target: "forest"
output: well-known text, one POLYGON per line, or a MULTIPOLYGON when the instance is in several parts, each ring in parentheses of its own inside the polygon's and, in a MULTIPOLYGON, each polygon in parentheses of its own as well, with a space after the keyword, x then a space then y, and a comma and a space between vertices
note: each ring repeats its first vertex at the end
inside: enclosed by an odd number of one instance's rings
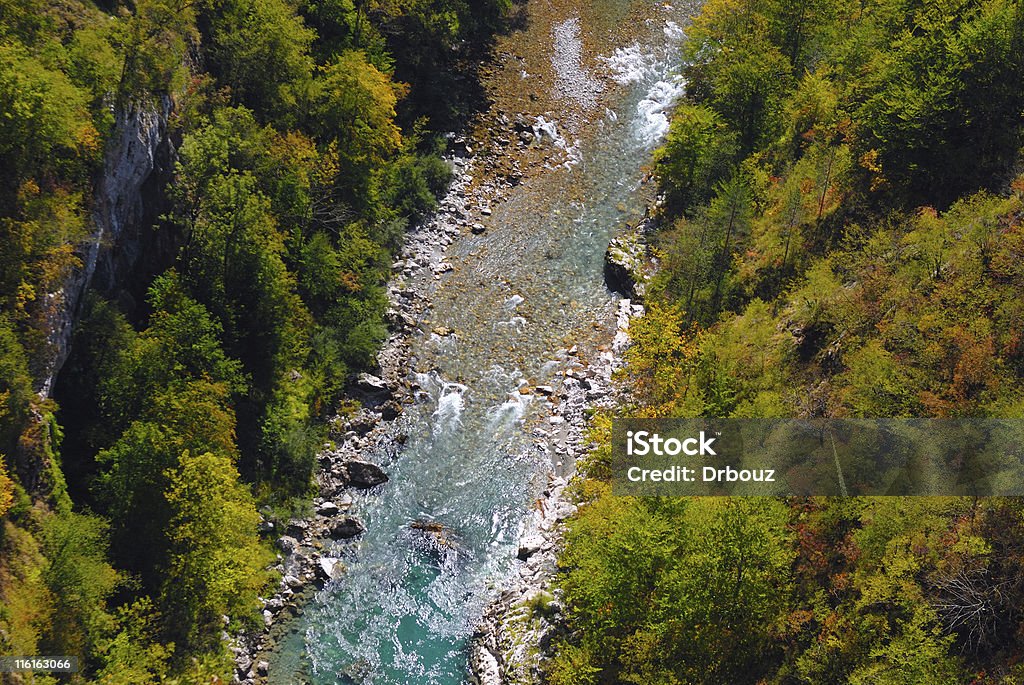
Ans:
POLYGON ((271 546, 257 535, 258 508, 286 508, 310 494, 315 459, 350 374, 369 367, 386 332, 384 284, 406 228, 432 210, 451 173, 440 157, 444 138, 474 107, 473 72, 507 9, 505 0, 134 0, 0 0, 0 359, 0 654, 70 654, 81 658, 77 675, 35 676, 32 682, 197 683, 230 681, 231 665, 222 635, 259 621, 257 597, 270 581, 271 546), (52 326, 70 276, 83 266, 108 152, 131 116, 163 110, 175 164, 146 193, 145 253, 113 284, 96 284, 83 300, 68 357, 51 393, 41 392, 55 355, 52 326))
MULTIPOLYGON (((1014 0, 862 0, 707 0, 689 30, 681 70, 688 86, 653 166, 664 199, 652 248, 658 263, 622 380, 633 402, 620 410, 639 417, 1024 417, 1024 310, 1020 297, 1024 282, 1024 3, 1014 0)), ((569 524, 559 577, 567 631, 552 649, 547 678, 558 685, 623 682, 647 685, 716 684, 1008 684, 1024 682, 1024 506, 1016 499, 916 498, 624 498, 610 495, 610 416, 598 416, 586 478, 575 486, 582 508, 569 524)))

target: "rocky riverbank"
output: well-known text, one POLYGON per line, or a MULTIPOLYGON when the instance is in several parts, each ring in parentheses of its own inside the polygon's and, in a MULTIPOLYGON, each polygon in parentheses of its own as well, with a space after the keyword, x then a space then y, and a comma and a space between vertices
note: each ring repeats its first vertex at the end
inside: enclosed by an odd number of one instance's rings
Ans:
POLYGON ((597 359, 588 364, 579 359, 567 366, 559 388, 545 390, 555 402, 549 402, 548 429, 535 428, 533 433, 537 440, 533 446, 540 456, 549 458, 552 445, 557 452, 554 463, 567 466, 562 473, 550 473, 548 487, 534 504, 532 517, 519 545, 516 566, 501 593, 488 608, 477 628, 471 648, 470 665, 472 682, 478 685, 524 685, 541 682, 541 665, 555 636, 562 627, 560 616, 562 609, 560 591, 553 586, 563 539, 563 522, 575 513, 576 505, 566 497, 566 489, 575 474, 574 462, 593 447, 587 440, 587 424, 593 409, 614 407, 616 399, 612 373, 623 365, 623 353, 629 343, 628 330, 630 319, 643 313, 643 307, 626 298, 618 302, 615 336, 610 346, 602 346, 597 359))
POLYGON ((267 519, 261 525, 263 534, 276 537, 278 563, 272 568, 282 576, 274 594, 262 599, 263 630, 245 633, 231 644, 235 657, 234 683, 249 685, 265 682, 271 665, 267 656, 291 620, 303 613, 303 605, 314 592, 344 575, 346 567, 339 555, 326 552, 337 542, 354 541, 366 530, 363 521, 351 512, 354 490, 387 487, 388 476, 381 467, 363 459, 364 454, 394 454, 404 440, 395 423, 405 406, 415 401, 416 386, 408 381, 409 339, 426 326, 429 296, 422 285, 451 269, 444 261, 445 250, 461 232, 474 229, 470 217, 474 206, 480 206, 494 187, 484 182, 471 192, 474 162, 472 147, 458 139, 454 145, 459 152, 449 158, 454 174, 452 184, 434 216, 409 235, 400 258, 393 266, 394 274, 388 290, 390 307, 387 313, 392 332, 378 354, 379 375, 361 374, 350 387, 349 398, 359 401, 359 410, 334 418, 330 432, 332 440, 319 455, 319 469, 316 476, 318 495, 312 500, 313 516, 278 522, 267 519))

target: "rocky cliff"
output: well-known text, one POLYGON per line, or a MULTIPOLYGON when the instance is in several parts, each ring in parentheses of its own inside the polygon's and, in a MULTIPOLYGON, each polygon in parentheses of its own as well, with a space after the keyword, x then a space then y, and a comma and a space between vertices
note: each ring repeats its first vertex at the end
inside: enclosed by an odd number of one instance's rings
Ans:
POLYGON ((146 215, 145 187, 157 176, 170 175, 173 151, 168 134, 168 121, 173 108, 172 99, 166 95, 154 100, 129 103, 117 112, 115 128, 107 145, 103 174, 97 185, 93 201, 91 234, 78 251, 82 266, 73 271, 61 289, 47 296, 48 304, 50 355, 38 389, 41 396, 50 396, 55 379, 68 355, 71 336, 87 291, 94 283, 107 290, 136 263, 141 253, 142 220, 146 215))

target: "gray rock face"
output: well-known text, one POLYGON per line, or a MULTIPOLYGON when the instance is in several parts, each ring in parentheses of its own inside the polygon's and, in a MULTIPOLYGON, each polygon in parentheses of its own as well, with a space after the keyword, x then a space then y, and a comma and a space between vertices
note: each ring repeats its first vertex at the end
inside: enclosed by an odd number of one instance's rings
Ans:
POLYGON ((330 557, 324 557, 319 560, 318 565, 318 572, 324 580, 334 580, 341 576, 345 570, 343 564, 339 559, 330 557))
POLYGON ((117 263, 132 265, 141 250, 138 240, 129 240, 129 229, 135 229, 143 215, 143 187, 158 165, 159 149, 167 142, 167 122, 172 109, 171 97, 163 96, 156 106, 149 104, 132 104, 117 113, 114 132, 107 147, 103 177, 97 185, 93 201, 92 230, 85 244, 81 267, 72 273, 59 291, 44 295, 52 305, 47 324, 53 355, 48 363, 39 392, 49 397, 55 379, 68 355, 70 338, 85 294, 101 264, 109 275, 117 272, 117 263))
POLYGON ((345 467, 349 484, 361 488, 369 488, 387 482, 389 479, 387 475, 380 467, 368 462, 357 460, 353 460, 347 463, 345 467))
POLYGON ((332 516, 337 515, 341 510, 336 503, 328 501, 317 507, 317 514, 324 516, 332 516))

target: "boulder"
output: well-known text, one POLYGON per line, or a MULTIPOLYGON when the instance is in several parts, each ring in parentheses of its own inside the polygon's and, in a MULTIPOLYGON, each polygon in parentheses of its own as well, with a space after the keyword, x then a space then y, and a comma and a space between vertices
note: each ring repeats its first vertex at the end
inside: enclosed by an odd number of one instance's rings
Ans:
POLYGON ((294 537, 286 535, 279 538, 277 542, 278 546, 284 554, 289 555, 293 553, 299 546, 299 542, 294 537))
POLYGON ((345 567, 340 559, 329 557, 324 557, 319 560, 317 570, 320 577, 326 581, 335 580, 344 573, 345 567))
POLYGON ((337 515, 341 510, 339 506, 333 502, 327 500, 317 507, 317 513, 322 516, 328 516, 328 517, 337 515))
POLYGON ((348 483, 359 488, 369 488, 387 482, 389 479, 386 473, 378 466, 369 462, 358 460, 351 460, 345 464, 348 483))
POLYGON ((309 524, 305 519, 290 519, 287 524, 286 529, 288 535, 298 538, 302 538, 306 531, 308 530, 309 524))
POLYGON ((604 279, 607 286, 610 290, 638 302, 642 301, 645 291, 643 271, 646 259, 646 252, 645 248, 638 239, 636 234, 613 239, 606 250, 604 260, 604 279))
POLYGON ((356 385, 359 389, 372 394, 390 394, 390 389, 385 381, 378 377, 368 373, 361 373, 357 376, 356 385))
POLYGON ((328 533, 331 538, 336 540, 353 538, 365 532, 365 525, 357 518, 350 516, 344 516, 331 526, 328 533))
POLYGON ((253 662, 252 658, 248 655, 243 653, 236 658, 236 670, 240 678, 245 678, 252 668, 253 662))
POLYGON ((538 535, 530 535, 522 539, 519 544, 517 558, 524 561, 541 550, 545 543, 544 537, 538 535))

